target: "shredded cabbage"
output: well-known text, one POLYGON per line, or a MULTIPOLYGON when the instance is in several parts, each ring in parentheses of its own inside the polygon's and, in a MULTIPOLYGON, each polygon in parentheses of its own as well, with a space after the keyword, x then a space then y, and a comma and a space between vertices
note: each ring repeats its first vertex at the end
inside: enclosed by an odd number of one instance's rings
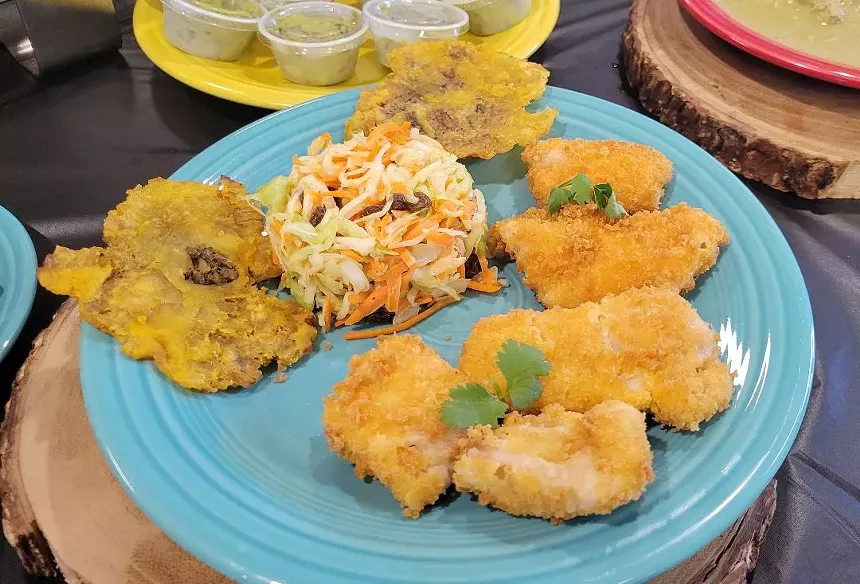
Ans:
POLYGON ((473 253, 484 254, 487 214, 484 198, 463 164, 434 140, 405 125, 383 124, 366 136, 360 132, 344 143, 334 144, 326 133, 314 140, 306 156, 295 156, 290 174, 273 178, 249 198, 265 213, 267 231, 275 254, 285 270, 282 283, 302 305, 327 311, 321 322, 330 317, 341 323, 375 309, 382 298, 385 308, 395 313, 395 324, 413 317, 429 302, 447 296, 458 299, 469 286, 463 267, 473 253))

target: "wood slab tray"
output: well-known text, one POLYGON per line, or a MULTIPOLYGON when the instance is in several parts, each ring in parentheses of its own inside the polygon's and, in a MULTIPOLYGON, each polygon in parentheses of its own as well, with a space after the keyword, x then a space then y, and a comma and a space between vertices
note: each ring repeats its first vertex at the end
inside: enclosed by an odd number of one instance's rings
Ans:
MULTIPOLYGON (((144 516, 116 481, 96 443, 88 421, 81 392, 79 366, 80 321, 75 300, 63 303, 50 326, 39 335, 27 360, 18 373, 0 433, 0 497, 3 509, 3 529, 30 575, 62 579, 73 584, 115 584, 130 583, 165 584, 218 584, 230 581, 193 557, 175 544, 144 516)), ((676 583, 741 584, 756 564, 760 547, 772 519, 777 500, 773 481, 750 509, 724 533, 694 557, 653 581, 661 584, 676 583)))
POLYGON ((860 91, 815 80, 769 64, 743 52, 717 37, 693 20, 680 6, 678 0, 634 0, 628 25, 623 35, 622 51, 628 82, 645 109, 663 123, 697 143, 736 173, 782 191, 791 192, 805 198, 860 198, 860 91))

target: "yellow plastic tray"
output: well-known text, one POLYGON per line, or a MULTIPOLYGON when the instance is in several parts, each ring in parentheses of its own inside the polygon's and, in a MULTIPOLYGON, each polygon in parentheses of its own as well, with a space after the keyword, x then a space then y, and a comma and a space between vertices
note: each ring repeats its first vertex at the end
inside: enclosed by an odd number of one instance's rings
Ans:
MULTIPOLYGON (((163 33, 163 18, 160 0, 137 0, 133 17, 133 30, 140 47, 155 65, 179 81, 206 93, 231 101, 271 109, 280 109, 336 92, 376 82, 389 71, 378 63, 371 39, 362 48, 356 73, 344 83, 328 87, 312 87, 290 83, 283 78, 269 49, 255 39, 238 61, 228 63, 199 58, 183 52, 169 43, 163 33)), ((532 11, 528 17, 511 29, 490 37, 479 37, 468 34, 463 38, 477 42, 485 42, 499 50, 521 58, 527 58, 543 44, 555 27, 559 14, 560 0, 532 0, 532 11)))

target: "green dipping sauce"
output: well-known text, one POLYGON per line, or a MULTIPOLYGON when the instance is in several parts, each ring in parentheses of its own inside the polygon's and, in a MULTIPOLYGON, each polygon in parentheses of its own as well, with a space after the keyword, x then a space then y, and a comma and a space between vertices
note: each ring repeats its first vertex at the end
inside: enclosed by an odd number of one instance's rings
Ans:
POLYGON ((315 43, 335 40, 345 37, 357 30, 358 23, 353 20, 341 18, 336 16, 320 15, 311 15, 298 13, 282 16, 275 20, 274 26, 269 30, 275 35, 290 41, 315 43))
POLYGON ((205 9, 227 16, 231 16, 239 18, 253 18, 259 16, 259 9, 254 3, 243 0, 193 0, 193 4, 205 9))

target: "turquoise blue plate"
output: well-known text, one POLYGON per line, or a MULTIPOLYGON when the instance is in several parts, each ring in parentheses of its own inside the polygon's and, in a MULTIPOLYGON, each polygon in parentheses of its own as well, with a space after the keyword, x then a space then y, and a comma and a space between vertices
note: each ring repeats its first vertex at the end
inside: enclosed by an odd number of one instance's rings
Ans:
MULTIPOLYGON (((350 465, 331 454, 321 431, 321 398, 346 375, 349 357, 372 348, 373 341, 344 342, 342 330, 326 335, 332 350, 318 350, 289 371, 286 383, 276 383, 271 375, 248 390, 210 395, 193 394, 170 383, 148 362, 132 362, 112 339, 88 326, 82 332, 82 378, 87 409, 97 438, 117 477, 143 511, 176 542, 210 565, 236 580, 298 584, 513 583, 642 582, 687 558, 721 533, 755 500, 785 458, 806 410, 813 367, 813 324, 806 286, 789 246, 765 210, 737 178, 685 138, 633 111, 577 93, 550 87, 541 102, 560 109, 553 135, 592 138, 615 138, 651 144, 671 158, 677 171, 665 204, 684 201, 708 210, 726 225, 733 239, 714 269, 689 296, 703 317, 721 332, 721 348, 734 369, 737 388, 731 408, 694 434, 650 429, 656 479, 641 499, 607 516, 576 520, 557 527, 542 520, 517 518, 480 506, 465 495, 430 510, 419 520, 408 520, 382 485, 356 480, 350 465)), ((274 175, 289 172, 292 155, 302 153, 313 138, 326 130, 340 140, 344 121, 353 110, 357 92, 343 92, 274 114, 221 140, 174 173, 173 178, 213 182, 222 172, 254 189, 274 175)), ((446 358, 456 364, 462 342, 477 319, 519 307, 539 307, 510 264, 503 271, 512 286, 499 296, 475 295, 438 313, 413 329, 446 358)), ((531 206, 517 152, 469 165, 486 196, 493 221, 531 206)))
POLYGON ((37 259, 32 242, 25 228, 6 208, 0 207, 0 362, 4 358, 19 334, 30 312, 35 295, 37 259))

